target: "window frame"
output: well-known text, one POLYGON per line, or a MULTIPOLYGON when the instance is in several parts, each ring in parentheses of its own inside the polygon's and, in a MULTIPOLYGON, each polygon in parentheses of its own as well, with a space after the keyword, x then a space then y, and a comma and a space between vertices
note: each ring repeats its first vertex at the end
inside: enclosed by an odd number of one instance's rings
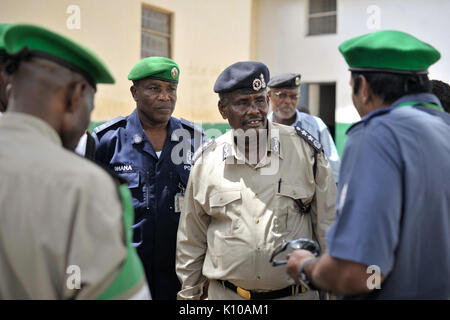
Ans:
POLYGON ((336 0, 336 10, 334 11, 326 11, 315 13, 310 13, 310 2, 315 0, 309 0, 307 1, 306 2, 306 12, 305 10, 306 17, 305 22, 306 20, 306 35, 304 35, 308 37, 323 36, 336 35, 338 32, 338 14, 337 16, 338 8, 338 0, 336 0), (331 33, 321 33, 311 34, 310 29, 310 18, 315 18, 326 17, 329 16, 336 16, 335 32, 331 33))
POLYGON ((140 19, 141 17, 140 28, 141 32, 140 37, 141 41, 140 50, 140 55, 141 59, 146 58, 142 56, 143 47, 142 38, 142 34, 145 33, 154 35, 168 39, 169 44, 168 53, 168 58, 172 59, 173 53, 173 44, 174 34, 173 30, 174 22, 174 13, 171 11, 145 3, 142 3, 141 8, 141 12, 140 19), (144 28, 142 21, 143 17, 144 9, 158 12, 163 14, 168 15, 169 21, 169 32, 168 34, 160 32, 155 30, 144 28))

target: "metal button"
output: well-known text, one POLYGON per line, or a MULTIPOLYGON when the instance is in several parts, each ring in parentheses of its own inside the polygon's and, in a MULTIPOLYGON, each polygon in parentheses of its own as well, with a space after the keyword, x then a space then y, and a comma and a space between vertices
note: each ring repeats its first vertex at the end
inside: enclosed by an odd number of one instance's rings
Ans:
POLYGON ((259 276, 256 277, 257 280, 261 280, 261 277, 259 276))
POLYGON ((259 223, 259 219, 256 219, 255 223, 258 224, 259 223))

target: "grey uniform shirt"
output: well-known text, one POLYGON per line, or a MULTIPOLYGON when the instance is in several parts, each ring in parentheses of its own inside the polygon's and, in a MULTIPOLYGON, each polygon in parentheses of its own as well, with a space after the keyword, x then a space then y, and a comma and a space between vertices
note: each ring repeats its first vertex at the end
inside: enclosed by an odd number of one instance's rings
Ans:
POLYGON ((117 189, 111 177, 104 171, 88 161, 63 148, 59 136, 48 124, 38 118, 20 113, 7 112, 0 119, 0 295, 0 299, 93 299, 99 296, 117 276, 126 256, 125 238, 121 204, 117 189), (77 273, 76 269, 80 271, 80 289, 76 289, 76 280, 72 277, 77 273))
POLYGON ((255 167, 250 165, 235 145, 232 130, 215 140, 193 165, 187 187, 178 230, 176 270, 183 287, 178 295, 178 299, 199 299, 202 283, 207 279, 227 280, 247 290, 277 290, 295 283, 282 269, 273 267, 269 262, 272 251, 284 241, 302 237, 313 238, 313 229, 323 250, 326 250, 325 231, 335 218, 335 210, 336 186, 331 168, 323 153, 318 154, 316 180, 313 176, 314 149, 297 135, 294 128, 268 122, 269 130, 266 154, 255 167), (306 214, 301 214, 294 199, 301 199, 306 204, 311 203, 311 211, 306 214))

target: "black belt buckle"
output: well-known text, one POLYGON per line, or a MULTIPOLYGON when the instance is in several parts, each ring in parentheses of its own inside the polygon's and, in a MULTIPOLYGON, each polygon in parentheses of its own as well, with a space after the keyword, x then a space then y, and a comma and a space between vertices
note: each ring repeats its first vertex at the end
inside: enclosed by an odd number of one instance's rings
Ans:
POLYGON ((301 285, 292 285, 283 289, 265 292, 256 292, 251 290, 247 290, 237 286, 228 281, 221 280, 222 285, 238 294, 241 298, 248 300, 268 300, 282 298, 288 296, 294 296, 299 293, 303 293, 308 290, 305 286, 301 285))

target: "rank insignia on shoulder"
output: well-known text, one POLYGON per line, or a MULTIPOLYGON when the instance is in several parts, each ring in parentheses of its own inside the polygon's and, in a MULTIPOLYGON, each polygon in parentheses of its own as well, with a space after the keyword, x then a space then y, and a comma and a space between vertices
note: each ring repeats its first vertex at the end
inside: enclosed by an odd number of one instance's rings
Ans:
POLYGON ((200 158, 204 151, 210 147, 215 144, 215 140, 213 139, 210 140, 206 142, 199 148, 197 150, 192 157, 192 165, 194 165, 196 161, 200 158))
POLYGON ((180 121, 183 125, 195 130, 196 131, 200 132, 203 136, 205 134, 204 130, 199 126, 183 118, 180 118, 180 121))
POLYGON ((225 143, 223 147, 223 160, 224 160, 230 156, 232 152, 231 147, 231 145, 227 143, 225 143))
POLYGON ((272 138, 271 139, 270 146, 272 151, 277 154, 279 155, 280 153, 280 142, 278 138, 274 137, 272 138))
POLYGON ((319 153, 323 151, 323 149, 321 143, 309 133, 309 132, 297 125, 296 124, 295 129, 297 134, 302 138, 319 153))
POLYGON ((116 125, 120 123, 125 120, 126 120, 126 118, 122 116, 119 116, 115 118, 100 125, 95 128, 94 131, 97 134, 107 129, 111 129, 112 128, 116 125))

